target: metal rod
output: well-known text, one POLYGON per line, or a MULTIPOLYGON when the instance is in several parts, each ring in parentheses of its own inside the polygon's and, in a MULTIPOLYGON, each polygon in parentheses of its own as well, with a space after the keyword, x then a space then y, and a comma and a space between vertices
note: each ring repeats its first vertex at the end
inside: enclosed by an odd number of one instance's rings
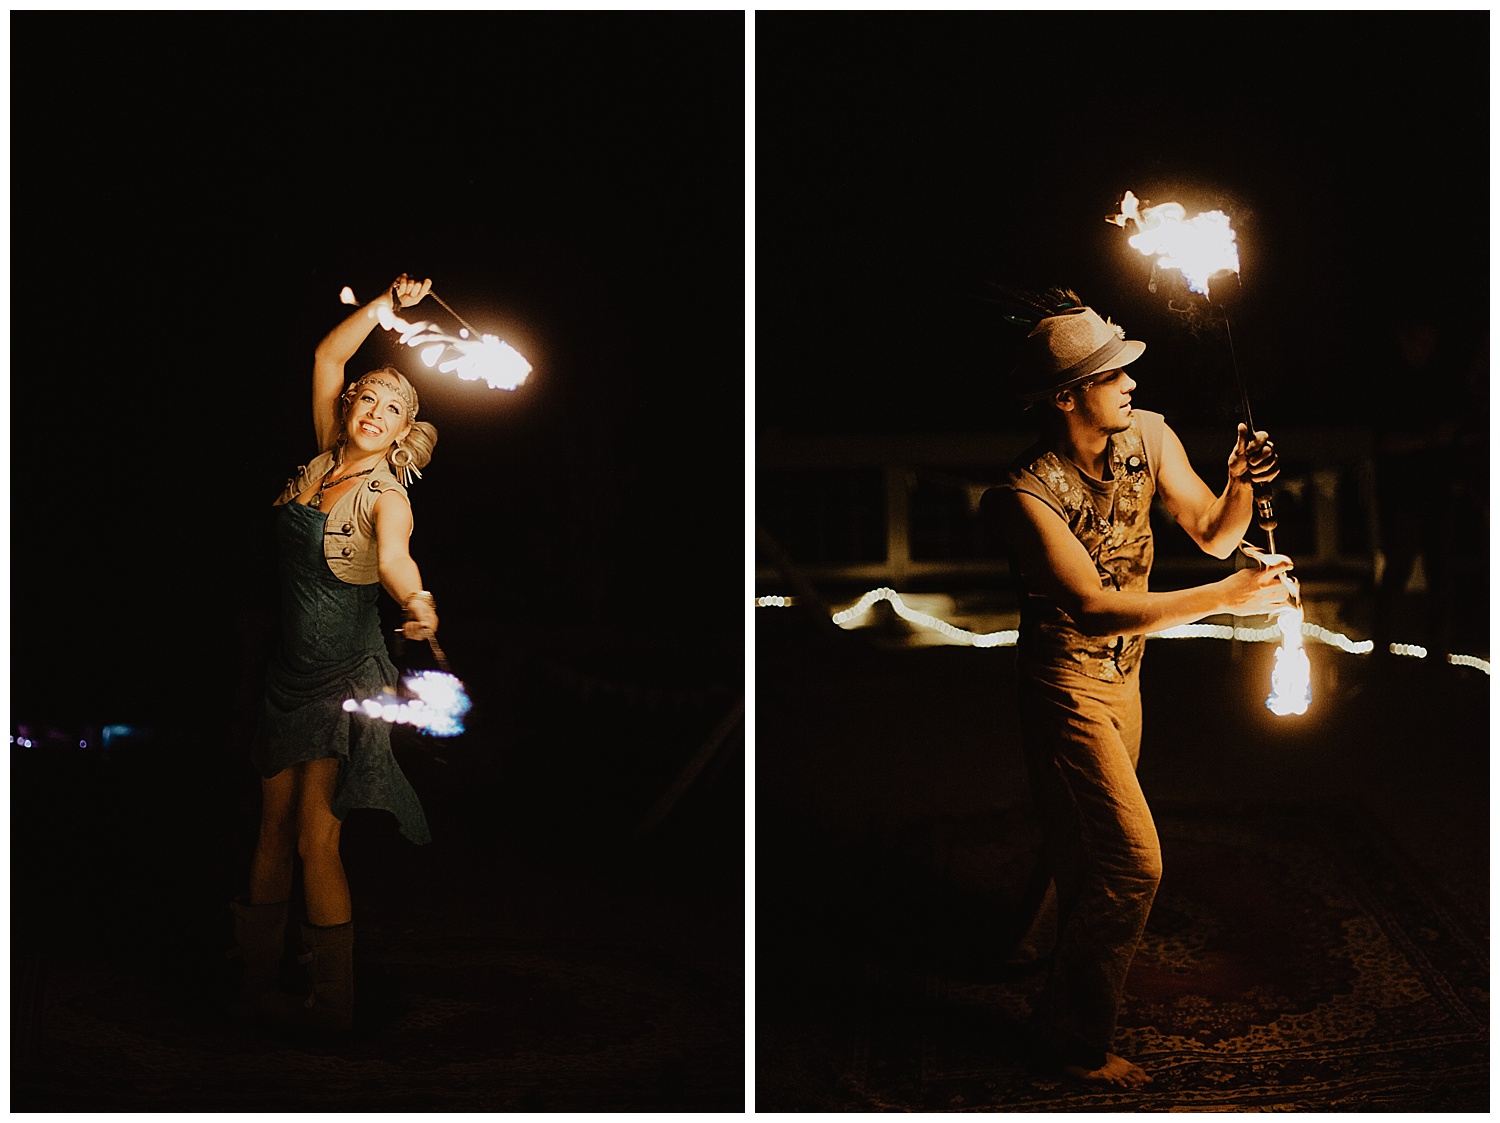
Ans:
MULTIPOLYGON (((1276 553, 1274 531, 1278 523, 1275 513, 1272 492, 1269 484, 1253 483, 1255 509, 1258 524, 1267 534, 1271 553, 1276 553)), ((1238 367, 1234 349, 1230 319, 1227 310, 1220 303, 1232 367, 1241 398, 1241 404, 1249 440, 1254 440, 1256 429, 1253 421, 1247 389, 1238 367)))
POLYGON ((1246 386, 1237 366, 1229 317, 1221 304, 1221 312, 1224 318, 1224 325, 1232 367, 1236 380, 1241 398, 1242 410, 1247 427, 1253 440, 1255 430, 1246 386))

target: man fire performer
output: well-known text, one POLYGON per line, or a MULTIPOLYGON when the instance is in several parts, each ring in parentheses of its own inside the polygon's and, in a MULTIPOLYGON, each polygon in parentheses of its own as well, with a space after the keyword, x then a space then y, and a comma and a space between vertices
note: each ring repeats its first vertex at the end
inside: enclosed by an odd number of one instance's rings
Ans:
POLYGON ((1041 410, 1042 438, 1012 464, 1005 480, 992 494, 1022 596, 1021 635, 1018 647, 1021 734, 1032 795, 1042 822, 1044 859, 1055 893, 1058 935, 1032 1021, 1048 1060, 1075 1077, 1132 1088, 1152 1079, 1139 1066, 1109 1052, 1127 972, 1143 932, 1161 875, 1160 841, 1136 775, 1141 735, 1140 665, 1146 634, 1217 614, 1252 616, 1274 613, 1289 602, 1280 574, 1291 568, 1290 560, 1274 555, 1211 584, 1165 592, 1147 591, 1154 546, 1149 514, 1154 496, 1206 554, 1228 559, 1241 543, 1253 514, 1252 485, 1277 476, 1277 456, 1268 435, 1239 425, 1224 490, 1216 496, 1193 469, 1180 440, 1161 415, 1131 407, 1136 383, 1125 370, 1146 348, 1087 306, 1077 306, 1039 320, 1024 341, 1015 374, 1020 398, 1041 410))

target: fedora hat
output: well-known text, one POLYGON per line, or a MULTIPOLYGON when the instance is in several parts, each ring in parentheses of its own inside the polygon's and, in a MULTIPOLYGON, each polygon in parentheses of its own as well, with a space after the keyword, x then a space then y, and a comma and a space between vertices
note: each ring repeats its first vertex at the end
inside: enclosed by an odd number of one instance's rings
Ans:
POLYGON ((1138 358, 1146 348, 1143 342, 1124 339, 1124 329, 1103 319, 1091 307, 1068 308, 1040 320, 1022 343, 1021 358, 1012 373, 1020 397, 1027 402, 1040 401, 1061 390, 1070 388, 1101 372, 1122 367, 1138 358))

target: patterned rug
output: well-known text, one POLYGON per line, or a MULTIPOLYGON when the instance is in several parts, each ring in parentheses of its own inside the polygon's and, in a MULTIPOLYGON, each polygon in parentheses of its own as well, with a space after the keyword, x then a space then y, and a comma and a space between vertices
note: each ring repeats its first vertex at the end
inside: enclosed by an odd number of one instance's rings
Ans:
POLYGON ((865 999, 850 1025, 852 1040, 837 1078, 817 1103, 808 1102, 809 1075, 775 1074, 777 1043, 769 1043, 756 1100, 758 1110, 1002 1111, 1482 1111, 1488 1110, 1488 970, 1484 921, 1454 907, 1357 815, 1329 808, 1231 807, 1157 812, 1167 871, 1129 982, 1114 1051, 1139 1062, 1155 1079, 1144 1091, 1106 1090, 1048 1076, 1029 1063, 1023 1024, 1042 977, 1036 968, 1005 977, 952 962, 917 970, 876 958, 848 994, 865 999))

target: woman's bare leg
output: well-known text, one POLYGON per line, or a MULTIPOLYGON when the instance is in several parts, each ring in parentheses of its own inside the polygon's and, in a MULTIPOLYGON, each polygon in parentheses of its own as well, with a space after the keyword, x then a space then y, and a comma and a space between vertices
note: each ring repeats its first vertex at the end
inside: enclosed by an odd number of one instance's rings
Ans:
POLYGON ((259 831, 250 874, 250 905, 278 904, 288 899, 292 886, 294 849, 296 838, 297 780, 294 769, 288 767, 270 778, 262 779, 262 804, 259 831))
POLYGON ((297 850, 302 860, 307 922, 320 928, 346 924, 351 918, 351 906, 348 886, 339 850, 341 822, 330 809, 341 761, 335 758, 311 761, 295 766, 300 775, 297 796, 297 850))

